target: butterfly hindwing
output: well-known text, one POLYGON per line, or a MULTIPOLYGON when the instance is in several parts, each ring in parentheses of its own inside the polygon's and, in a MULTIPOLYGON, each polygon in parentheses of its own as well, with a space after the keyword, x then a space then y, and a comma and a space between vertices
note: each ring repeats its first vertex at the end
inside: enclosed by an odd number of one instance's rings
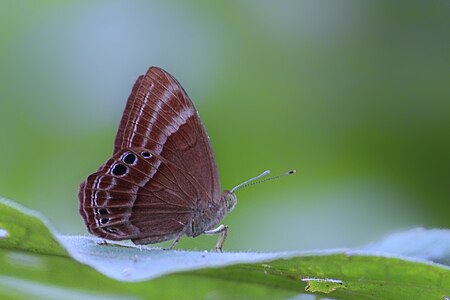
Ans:
MULTIPOLYGON (((85 202, 81 204, 80 212, 84 217, 91 233, 106 238, 115 240, 128 239, 140 239, 144 237, 151 237, 181 233, 192 217, 195 207, 187 199, 186 194, 197 191, 186 179, 182 183, 185 188, 181 189, 177 178, 170 169, 171 164, 158 158, 157 154, 145 149, 125 149, 118 152, 110 159, 95 173, 89 176, 80 188, 80 198, 85 202)), ((190 197, 198 197, 191 194, 190 197)))

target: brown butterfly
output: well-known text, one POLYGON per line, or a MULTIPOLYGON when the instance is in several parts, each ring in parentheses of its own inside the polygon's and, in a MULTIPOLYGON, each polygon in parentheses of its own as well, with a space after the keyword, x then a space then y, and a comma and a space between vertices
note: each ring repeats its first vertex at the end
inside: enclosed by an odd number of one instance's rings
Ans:
POLYGON ((149 244, 172 240, 171 250, 183 235, 194 237, 203 234, 220 234, 215 248, 220 252, 228 231, 228 226, 219 224, 226 214, 233 210, 237 201, 234 191, 253 180, 268 174, 268 171, 239 185, 230 191, 220 192, 219 177, 214 155, 207 133, 193 104, 184 90, 175 78, 160 68, 151 67, 145 75, 141 75, 137 80, 128 99, 115 139, 113 156, 81 184, 79 194, 80 212, 90 233, 103 238, 113 240, 123 240, 130 239, 136 244, 149 244))

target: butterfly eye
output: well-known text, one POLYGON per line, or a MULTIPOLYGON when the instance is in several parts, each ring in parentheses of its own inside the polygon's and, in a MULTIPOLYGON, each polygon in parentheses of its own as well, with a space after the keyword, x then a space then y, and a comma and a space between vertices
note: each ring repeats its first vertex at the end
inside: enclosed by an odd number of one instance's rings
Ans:
POLYGON ((230 193, 226 196, 225 200, 226 199, 227 208, 228 212, 231 212, 234 208, 235 207, 237 202, 237 198, 235 194, 234 193, 230 193))
POLYGON ((124 162, 130 165, 132 165, 136 160, 136 156, 134 154, 130 153, 126 155, 123 159, 124 162))
POLYGON ((153 155, 148 152, 142 152, 141 155, 145 158, 151 158, 152 156, 153 155))
POLYGON ((118 176, 124 175, 127 171, 127 167, 122 164, 116 164, 113 168, 112 170, 112 174, 118 176))

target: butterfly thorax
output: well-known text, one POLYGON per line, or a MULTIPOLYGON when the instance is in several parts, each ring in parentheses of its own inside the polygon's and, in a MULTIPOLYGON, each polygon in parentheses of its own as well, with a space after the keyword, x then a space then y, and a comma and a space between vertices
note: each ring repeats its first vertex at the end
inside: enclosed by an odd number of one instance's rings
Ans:
POLYGON ((213 202, 209 202, 208 207, 202 209, 198 209, 195 214, 191 224, 190 232, 187 232, 187 235, 195 237, 203 233, 207 230, 210 230, 217 226, 229 212, 234 209, 237 199, 234 193, 230 193, 229 191, 224 191, 221 196, 220 201, 213 202))

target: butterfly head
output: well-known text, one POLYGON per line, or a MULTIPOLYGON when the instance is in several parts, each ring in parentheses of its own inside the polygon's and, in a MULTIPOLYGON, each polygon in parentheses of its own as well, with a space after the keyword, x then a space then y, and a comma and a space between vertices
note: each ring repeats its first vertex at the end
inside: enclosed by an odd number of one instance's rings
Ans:
POLYGON ((237 203, 237 198, 234 192, 226 190, 225 190, 223 194, 223 198, 226 205, 226 208, 228 213, 232 211, 235 207, 237 203))

